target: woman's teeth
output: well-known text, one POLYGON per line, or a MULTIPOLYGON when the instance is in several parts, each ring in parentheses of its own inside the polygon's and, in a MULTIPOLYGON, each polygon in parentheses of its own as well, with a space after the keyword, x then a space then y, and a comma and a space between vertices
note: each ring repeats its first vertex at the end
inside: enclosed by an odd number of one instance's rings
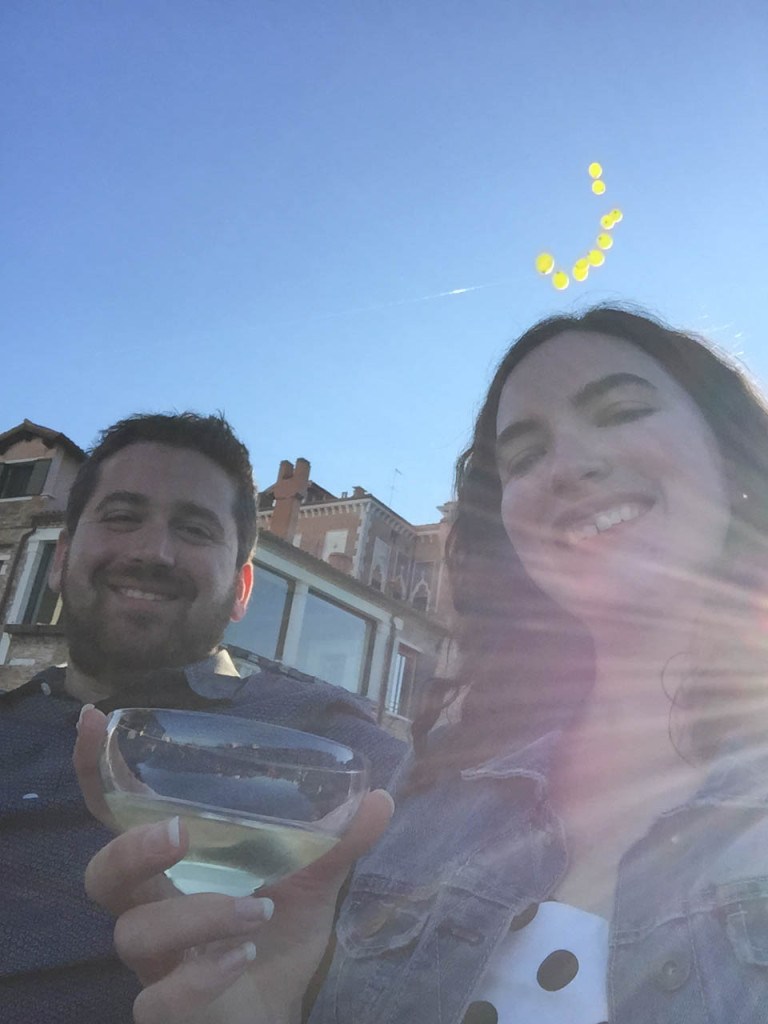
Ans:
POLYGON ((638 504, 623 504, 597 513, 590 519, 582 522, 578 527, 573 527, 566 531, 566 539, 569 544, 575 545, 586 539, 594 537, 609 530, 617 524, 633 520, 643 515, 646 509, 638 504))

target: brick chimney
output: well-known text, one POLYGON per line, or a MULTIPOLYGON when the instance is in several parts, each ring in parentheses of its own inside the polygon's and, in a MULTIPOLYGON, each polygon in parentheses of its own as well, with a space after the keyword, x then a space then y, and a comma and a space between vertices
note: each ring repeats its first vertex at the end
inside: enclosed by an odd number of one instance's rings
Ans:
POLYGON ((299 510, 302 500, 306 496, 309 480, 310 462, 303 458, 297 458, 295 466, 288 460, 281 461, 277 481, 272 489, 275 501, 269 527, 270 532, 292 543, 296 530, 299 510))

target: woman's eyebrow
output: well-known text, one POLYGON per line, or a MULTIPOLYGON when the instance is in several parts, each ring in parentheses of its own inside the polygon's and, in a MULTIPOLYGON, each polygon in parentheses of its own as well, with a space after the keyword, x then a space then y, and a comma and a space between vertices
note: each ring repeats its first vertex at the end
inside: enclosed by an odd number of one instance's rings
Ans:
POLYGON ((505 427, 497 436, 495 446, 497 453, 505 446, 516 440, 521 436, 532 433, 541 429, 541 423, 535 419, 531 418, 512 423, 505 427))
POLYGON ((649 390, 656 391, 656 386, 646 379, 633 373, 622 372, 608 375, 587 384, 573 397, 572 402, 575 408, 580 408, 601 396, 613 388, 630 385, 639 385, 649 390))

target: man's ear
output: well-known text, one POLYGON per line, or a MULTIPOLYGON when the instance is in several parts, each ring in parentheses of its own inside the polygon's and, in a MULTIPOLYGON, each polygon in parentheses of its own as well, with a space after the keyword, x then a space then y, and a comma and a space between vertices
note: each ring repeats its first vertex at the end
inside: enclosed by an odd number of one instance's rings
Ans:
POLYGON ((60 593, 63 570, 69 548, 70 539, 66 529, 63 529, 58 537, 52 565, 49 574, 48 584, 51 590, 56 593, 60 593))
POLYGON ((252 591, 254 576, 252 563, 248 560, 240 569, 237 576, 237 584, 235 600, 230 618, 234 622, 240 621, 245 615, 252 591))

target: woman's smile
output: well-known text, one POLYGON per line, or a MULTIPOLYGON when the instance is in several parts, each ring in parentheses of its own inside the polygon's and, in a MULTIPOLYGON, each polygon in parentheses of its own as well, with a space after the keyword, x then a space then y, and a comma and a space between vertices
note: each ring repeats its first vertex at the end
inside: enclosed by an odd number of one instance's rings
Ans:
POLYGON ((576 546, 596 537, 605 537, 607 533, 615 534, 618 526, 636 521, 648 513, 655 504, 653 500, 626 497, 619 499, 610 499, 604 502, 598 502, 596 509, 573 509, 559 517, 554 525, 556 539, 570 547, 576 546))

